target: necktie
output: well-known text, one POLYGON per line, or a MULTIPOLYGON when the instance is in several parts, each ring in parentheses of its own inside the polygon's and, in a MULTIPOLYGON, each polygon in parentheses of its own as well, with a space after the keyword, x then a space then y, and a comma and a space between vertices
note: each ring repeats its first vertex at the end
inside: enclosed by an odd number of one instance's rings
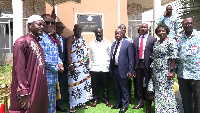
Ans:
POLYGON ((115 64, 115 56, 117 52, 118 46, 120 42, 118 41, 117 40, 117 44, 114 51, 113 56, 113 60, 112 58, 113 62, 113 67, 115 64))
POLYGON ((144 36, 142 36, 140 44, 139 55, 139 59, 142 59, 143 47, 143 40, 144 36))
POLYGON ((58 37, 59 45, 59 46, 63 53, 62 46, 61 38, 63 38, 61 36, 58 37))

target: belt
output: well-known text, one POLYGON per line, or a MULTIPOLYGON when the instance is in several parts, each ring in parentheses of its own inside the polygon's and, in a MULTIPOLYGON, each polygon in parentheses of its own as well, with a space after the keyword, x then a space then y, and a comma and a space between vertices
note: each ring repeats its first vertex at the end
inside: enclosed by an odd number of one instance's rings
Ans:
POLYGON ((144 59, 139 59, 139 62, 144 62, 144 59))

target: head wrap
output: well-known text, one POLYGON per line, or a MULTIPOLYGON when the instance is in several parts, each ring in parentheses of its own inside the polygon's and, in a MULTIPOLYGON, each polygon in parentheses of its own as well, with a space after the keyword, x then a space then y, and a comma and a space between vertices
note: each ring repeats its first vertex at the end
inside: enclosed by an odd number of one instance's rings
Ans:
POLYGON ((29 17, 27 21, 27 25, 28 23, 32 23, 34 21, 43 20, 43 18, 41 16, 37 15, 33 15, 29 17))

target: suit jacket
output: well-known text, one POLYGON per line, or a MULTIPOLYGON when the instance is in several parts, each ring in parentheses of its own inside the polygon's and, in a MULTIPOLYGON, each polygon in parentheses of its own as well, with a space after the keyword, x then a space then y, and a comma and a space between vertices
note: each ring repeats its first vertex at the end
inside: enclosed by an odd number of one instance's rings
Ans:
MULTIPOLYGON (((61 48, 62 47, 58 46, 58 50, 59 56, 63 63, 64 68, 66 69, 67 64, 66 66, 67 61, 66 54, 66 38, 62 36, 63 44, 63 53, 61 48)), ((50 35, 54 38, 55 41, 56 35, 54 32, 53 34, 50 35)))
MULTIPOLYGON (((125 78, 127 77, 127 73, 134 73, 134 51, 133 46, 131 42, 124 39, 122 42, 121 47, 119 52, 118 61, 118 70, 121 78, 125 78)), ((113 68, 111 64, 112 64, 112 59, 113 51, 115 44, 115 43, 114 41, 111 47, 110 63, 110 73, 112 77, 113 75, 113 68)))
MULTIPOLYGON (((153 49, 154 43, 155 43, 157 39, 151 36, 148 36, 146 43, 145 49, 144 52, 144 56, 145 66, 148 70, 150 67, 150 65, 152 61, 151 57, 152 59, 153 49)), ((139 68, 138 67, 139 59, 139 48, 140 50, 139 45, 139 37, 135 38, 133 42, 134 52, 135 50, 134 55, 135 69, 139 68)))

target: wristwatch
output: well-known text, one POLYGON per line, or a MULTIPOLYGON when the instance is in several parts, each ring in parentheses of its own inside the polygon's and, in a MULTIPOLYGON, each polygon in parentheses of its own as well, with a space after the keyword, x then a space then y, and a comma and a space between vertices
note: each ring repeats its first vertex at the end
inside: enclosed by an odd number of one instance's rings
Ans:
POLYGON ((174 69, 169 69, 169 72, 173 73, 174 71, 174 69))

